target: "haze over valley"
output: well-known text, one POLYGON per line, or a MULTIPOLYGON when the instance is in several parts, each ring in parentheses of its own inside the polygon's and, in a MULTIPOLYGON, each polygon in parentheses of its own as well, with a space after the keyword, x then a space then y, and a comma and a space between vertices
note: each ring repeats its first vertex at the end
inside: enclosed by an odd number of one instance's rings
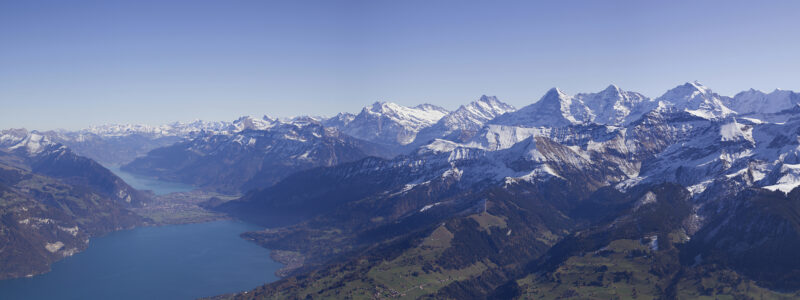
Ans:
MULTIPOLYGON (((800 242, 793 214, 800 178, 795 172, 800 94, 779 90, 767 93, 749 89, 730 97, 720 95, 698 82, 686 82, 653 99, 611 84, 600 92, 569 94, 555 87, 533 103, 517 109, 492 96, 482 96, 451 111, 429 104, 408 107, 388 102, 374 102, 357 113, 344 112, 331 117, 304 116, 280 119, 247 116, 231 121, 201 121, 163 125, 104 125, 76 131, 34 131, 11 129, 0 131, 3 175, 3 278, 38 278, 60 263, 91 248, 93 237, 103 242, 111 232, 145 226, 160 228, 240 220, 254 225, 240 237, 264 247, 282 267, 273 270, 281 279, 241 294, 226 294, 225 298, 359 297, 368 294, 382 297, 431 296, 438 298, 502 294, 517 297, 543 297, 558 289, 585 296, 599 291, 576 288, 582 285, 636 290, 637 295, 691 297, 707 294, 706 287, 727 286, 722 294, 793 297, 794 277, 786 275, 798 270, 788 254, 800 242), (589 272, 574 264, 588 263, 607 267, 589 272), (566 275, 575 282, 552 281, 566 275), (694 281, 694 275, 713 280, 694 281), (731 275, 739 283, 730 287, 731 275)), ((23 286, 1 289, 25 295, 23 286)), ((235 292, 221 288, 219 294, 235 292)))
POLYGON ((800 106, 798 1, 531 1, 307 0, 219 1, 209 0, 67 1, 0 1, 0 300, 9 299, 687 299, 800 299, 800 106))

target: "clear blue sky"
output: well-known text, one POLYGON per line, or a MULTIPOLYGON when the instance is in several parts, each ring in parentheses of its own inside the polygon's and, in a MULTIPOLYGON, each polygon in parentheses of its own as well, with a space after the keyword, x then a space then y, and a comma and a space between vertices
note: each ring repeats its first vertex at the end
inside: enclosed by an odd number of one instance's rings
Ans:
POLYGON ((374 100, 391 101, 407 105, 429 102, 451 109, 487 93, 519 107, 536 101, 550 87, 557 86, 569 93, 599 91, 610 83, 654 97, 683 82, 697 80, 727 96, 749 87, 770 91, 776 88, 800 90, 800 1, 547 1, 302 1, 60 1, 0 1, 0 128, 25 127, 34 129, 75 128, 110 122, 163 123, 175 120, 231 120, 241 115, 264 115, 333 114, 340 111, 356 112, 374 100))

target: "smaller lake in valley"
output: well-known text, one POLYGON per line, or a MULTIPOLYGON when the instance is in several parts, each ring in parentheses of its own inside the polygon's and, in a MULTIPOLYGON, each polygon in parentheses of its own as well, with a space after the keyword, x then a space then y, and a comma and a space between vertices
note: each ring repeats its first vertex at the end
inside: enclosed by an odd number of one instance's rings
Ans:
POLYGON ((194 186, 187 184, 176 182, 163 181, 155 178, 144 176, 123 171, 117 166, 104 166, 107 168, 131 186, 140 190, 151 190, 157 195, 162 195, 177 192, 187 192, 196 189, 194 186))
POLYGON ((115 232, 102 237, 93 238, 87 250, 53 264, 51 272, 33 277, 0 281, 0 299, 188 299, 249 290, 277 279, 274 272, 282 266, 269 258, 269 250, 238 237, 240 233, 262 229, 256 226, 238 221, 226 220, 204 223, 155 227, 145 227, 115 232))

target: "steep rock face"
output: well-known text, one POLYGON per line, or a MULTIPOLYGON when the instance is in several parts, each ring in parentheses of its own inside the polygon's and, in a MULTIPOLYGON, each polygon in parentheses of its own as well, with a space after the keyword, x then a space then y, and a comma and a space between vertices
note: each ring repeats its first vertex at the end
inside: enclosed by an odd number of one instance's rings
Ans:
POLYGON ((705 180, 719 176, 728 170, 746 163, 741 158, 749 156, 756 145, 752 138, 752 125, 738 123, 734 120, 716 122, 703 119, 687 119, 685 121, 666 124, 675 134, 674 143, 660 151, 655 158, 648 161, 642 166, 640 176, 636 179, 636 183, 649 182, 676 182, 688 187, 695 192, 702 191, 701 186, 694 186, 705 180))
POLYGON ((166 147, 153 150, 147 156, 137 159, 122 168, 127 171, 154 176, 167 180, 184 182, 219 191, 236 193, 268 186, 297 171, 320 166, 329 166, 362 158, 368 155, 377 155, 385 152, 378 146, 343 135, 336 129, 324 127, 314 121, 302 122, 297 121, 293 123, 281 123, 266 130, 247 130, 230 135, 222 134, 207 135, 166 147))
POLYGON ((638 119, 643 115, 660 107, 667 107, 688 112, 699 117, 709 119, 726 117, 737 113, 725 105, 731 99, 719 95, 697 82, 682 84, 670 90, 660 97, 654 100, 635 92, 625 91, 612 84, 602 91, 595 93, 583 93, 571 96, 556 88, 549 90, 539 101, 513 112, 501 115, 488 123, 497 125, 529 128, 544 127, 552 128, 591 123, 616 126, 623 126, 638 119))
POLYGON ((424 128, 433 125, 449 112, 441 107, 428 104, 424 104, 413 107, 407 107, 388 102, 376 102, 370 106, 366 107, 342 128, 343 132, 349 135, 363 140, 386 145, 405 145, 414 141, 418 132, 424 128))
POLYGON ((342 129, 355 119, 356 115, 349 113, 338 113, 336 116, 326 119, 321 122, 323 126, 328 127, 334 127, 332 128, 342 129))
POLYGON ((655 101, 636 92, 625 91, 614 85, 611 85, 602 91, 595 93, 580 93, 573 96, 568 95, 556 88, 549 90, 539 101, 515 111, 499 117, 489 123, 499 125, 521 127, 562 127, 572 125, 592 123, 606 125, 613 125, 618 126, 627 124, 637 119, 658 106, 655 101))
POLYGON ((588 119, 590 115, 590 111, 580 100, 566 94, 557 88, 553 88, 546 93, 540 100, 530 105, 524 107, 516 111, 504 114, 492 120, 490 124, 510 126, 531 127, 561 127, 581 123, 588 119))
MULTIPOLYGON (((667 119, 658 114, 633 124, 628 129, 589 124, 555 129, 537 134, 529 135, 523 140, 498 149, 490 146, 476 146, 438 139, 410 154, 387 160, 370 159, 302 172, 258 193, 248 195, 239 202, 232 202, 230 207, 240 206, 228 212, 238 211, 253 217, 281 211, 278 207, 289 209, 287 213, 300 213, 308 207, 323 208, 341 201, 351 201, 368 196, 373 193, 402 194, 427 187, 438 178, 449 177, 455 178, 453 186, 460 189, 542 182, 553 180, 572 180, 579 181, 585 192, 639 175, 641 163, 686 134, 681 126, 659 125, 667 119), (316 182, 325 192, 312 192, 318 187, 308 187, 304 182, 316 182), (359 186, 358 195, 344 196, 352 193, 349 189, 359 186), (639 143, 632 139, 643 139, 639 143), (307 205, 310 200, 314 205, 307 205), (300 196, 310 194, 314 196, 300 196)), ((699 119, 687 114, 691 120, 699 119)))
POLYGON ((596 93, 577 94, 575 98, 580 99, 587 107, 592 112, 589 121, 599 124, 619 125, 630 123, 656 107, 656 102, 649 98, 639 93, 629 91, 625 91, 612 84, 603 91, 596 93))
POLYGON ((674 142, 642 166, 640 175, 621 185, 638 184, 646 182, 677 182, 687 187, 693 193, 702 198, 718 198, 720 187, 740 187, 730 191, 739 191, 746 187, 756 186, 771 190, 778 190, 788 192, 799 185, 797 166, 800 162, 796 135, 800 130, 800 119, 792 119, 779 123, 766 123, 748 118, 732 118, 707 120, 698 117, 693 121, 686 117, 686 121, 665 123, 665 129, 680 133, 673 138, 674 142))

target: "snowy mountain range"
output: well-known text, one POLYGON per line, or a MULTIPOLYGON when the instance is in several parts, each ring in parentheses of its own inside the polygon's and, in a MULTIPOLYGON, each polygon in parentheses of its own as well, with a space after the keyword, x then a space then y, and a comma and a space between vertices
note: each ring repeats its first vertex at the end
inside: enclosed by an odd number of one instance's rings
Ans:
MULTIPOLYGON (((643 263, 643 269, 672 285, 679 274, 717 274, 706 268, 721 268, 777 290, 800 289, 800 276, 772 276, 773 268, 800 275, 800 265, 789 253, 800 253, 800 135, 800 94, 779 89, 770 93, 748 90, 728 98, 696 82, 686 82, 654 98, 611 85, 599 92, 570 94, 553 87, 536 102, 518 109, 486 94, 452 111, 428 103, 412 107, 375 101, 356 114, 342 113, 330 118, 311 116, 280 118, 246 116, 230 122, 174 123, 162 126, 108 125, 77 131, 40 132, 15 129, 0 131, 0 149, 35 172, 74 184, 81 184, 75 169, 98 174, 111 188, 103 190, 96 182, 92 187, 118 205, 137 205, 141 195, 92 160, 121 165, 128 172, 188 183, 210 191, 244 195, 237 200, 214 204, 213 209, 271 227, 276 219, 294 218, 302 222, 244 235, 270 249, 302 256, 301 265, 285 273, 293 278, 257 289, 255 295, 306 298, 305 287, 323 284, 322 297, 360 294, 325 274, 344 274, 354 282, 368 282, 390 292, 392 282, 370 276, 390 269, 403 282, 412 278, 466 276, 465 282, 444 283, 432 298, 457 298, 461 295, 494 295, 508 292, 537 298, 541 284, 562 284, 550 279, 569 271, 593 277, 592 286, 605 284, 604 270, 568 267, 577 260, 614 258, 612 245, 625 244, 625 263, 608 262, 612 267, 643 263)), ((605 274, 619 283, 634 269, 605 274)))
POLYGON ((465 141, 471 138, 489 121, 500 115, 516 110, 513 106, 499 101, 496 97, 483 95, 478 100, 462 106, 444 116, 431 126, 422 129, 417 135, 413 144, 417 146, 428 143, 437 138, 459 141, 465 141))
MULTIPOLYGON (((606 126, 625 126, 654 110, 680 110, 704 119, 719 119, 736 115, 753 119, 781 120, 779 111, 796 108, 800 100, 800 94, 789 91, 777 90, 768 94, 750 89, 731 97, 720 96, 698 82, 690 82, 674 88, 655 99, 611 85, 599 92, 570 95, 556 88, 551 89, 539 101, 517 110, 494 97, 486 96, 450 112, 443 108, 428 104, 409 107, 387 102, 377 102, 364 108, 359 114, 342 113, 330 118, 305 116, 281 119, 264 116, 260 118, 245 116, 233 121, 206 121, 178 122, 157 126, 122 124, 96 126, 76 131, 59 130, 44 132, 34 132, 33 143, 42 136, 70 147, 79 153, 111 165, 128 163, 152 150, 203 135, 234 135, 245 130, 268 130, 280 124, 296 124, 316 122, 326 127, 339 129, 342 133, 358 139, 395 148, 384 156, 410 152, 437 139, 442 139, 488 150, 505 149, 531 136, 549 134, 566 134, 571 126, 595 124, 606 126)), ((2 137, 7 144, 12 137, 2 137)))
POLYGON ((413 107, 407 107, 388 102, 376 102, 366 107, 350 121, 341 128, 344 133, 360 139, 388 145, 405 145, 414 141, 417 133, 424 128, 434 124, 449 112, 443 108, 428 104, 424 104, 413 107))
POLYGON ((311 119, 302 120, 296 119, 289 122, 276 121, 261 129, 246 129, 231 134, 210 132, 164 147, 155 149, 123 166, 123 170, 155 177, 171 181, 178 181, 228 193, 242 193, 254 188, 270 185, 295 172, 315 167, 330 166, 363 158, 369 155, 380 156, 385 150, 380 146, 342 134, 338 129, 322 126, 318 121, 311 119))
MULTIPOLYGON (((377 240, 387 242, 405 236, 414 241, 417 232, 435 232, 445 228, 454 243, 465 243, 457 250, 432 255, 438 258, 424 263, 442 266, 443 271, 429 271, 442 277, 449 268, 456 269, 487 261, 494 265, 473 279, 476 284, 447 286, 445 295, 493 294, 526 276, 545 281, 554 269, 589 253, 605 253, 611 243, 631 240, 650 245, 643 255, 680 265, 676 256, 686 256, 688 272, 698 272, 697 266, 723 266, 769 287, 795 289, 800 281, 769 274, 770 267, 796 273, 800 266, 760 257, 779 257, 790 260, 785 250, 800 251, 800 224, 797 220, 800 179, 800 114, 790 92, 773 95, 752 92, 731 97, 720 96, 696 81, 677 86, 655 100, 611 86, 598 93, 570 95, 552 88, 539 101, 515 111, 507 107, 493 111, 495 118, 458 118, 455 111, 416 135, 435 137, 405 154, 389 159, 367 158, 324 168, 301 171, 218 209, 257 223, 279 215, 301 214, 313 221, 273 231, 254 233, 249 237, 273 249, 308 253, 306 263, 323 271, 291 277, 298 287, 331 279, 324 275, 345 272, 357 280, 369 280, 363 275, 389 268, 384 264, 364 265, 355 261, 390 260, 400 252, 416 258, 421 248, 401 246, 391 256, 371 247, 377 240), (339 270, 328 264, 338 251, 366 252, 339 270), (447 134, 449 120, 469 120, 475 135, 447 134), (307 247, 297 239, 320 243, 332 227, 346 232, 326 242, 325 247, 307 247), (336 185, 310 186, 305 182, 336 182, 336 185), (487 284, 483 275, 504 278, 487 284), (574 233, 561 236, 559 229, 574 233), (525 270, 514 269, 519 264, 527 266, 525 270), (290 195, 302 195, 285 202, 290 195)), ((271 297, 286 291, 286 282, 262 287, 255 291, 271 297)), ((330 285, 337 295, 357 292, 340 285, 330 285)), ((595 276, 606 271, 593 268, 578 275, 595 276)), ((470 107, 490 102, 486 96, 470 107)), ((304 297, 300 287, 290 295, 304 297)), ((474 111, 464 107, 458 115, 474 111)), ((677 272, 666 267, 661 272, 677 272)))
POLYGON ((726 97, 722 99, 725 105, 740 114, 767 113, 777 113, 784 110, 793 108, 800 104, 800 94, 790 91, 777 89, 770 93, 766 93, 753 89, 738 93, 733 97, 726 97))

